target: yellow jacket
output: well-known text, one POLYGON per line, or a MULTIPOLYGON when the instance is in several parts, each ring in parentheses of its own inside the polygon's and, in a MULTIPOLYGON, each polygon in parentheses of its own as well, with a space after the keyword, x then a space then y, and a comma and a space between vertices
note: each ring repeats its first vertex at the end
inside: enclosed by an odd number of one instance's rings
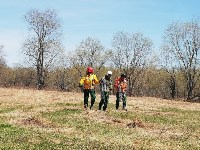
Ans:
POLYGON ((84 76, 86 77, 82 77, 79 83, 82 87, 83 86, 84 89, 94 89, 95 88, 94 85, 99 83, 99 82, 95 74, 92 74, 88 75, 84 76))

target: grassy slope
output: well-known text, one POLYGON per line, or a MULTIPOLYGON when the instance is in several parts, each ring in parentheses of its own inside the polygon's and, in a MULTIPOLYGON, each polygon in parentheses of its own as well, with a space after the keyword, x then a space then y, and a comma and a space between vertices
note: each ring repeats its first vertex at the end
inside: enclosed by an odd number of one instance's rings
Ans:
POLYGON ((168 149, 173 150, 182 149, 200 149, 200 104, 151 98, 146 97, 142 98, 128 97, 128 112, 120 110, 118 111, 115 110, 115 96, 111 96, 107 112, 98 111, 97 108, 100 97, 98 94, 97 97, 94 110, 83 110, 83 95, 80 93, 66 93, 51 91, 43 91, 19 89, 10 89, 0 88, 0 149, 111 149, 168 149))

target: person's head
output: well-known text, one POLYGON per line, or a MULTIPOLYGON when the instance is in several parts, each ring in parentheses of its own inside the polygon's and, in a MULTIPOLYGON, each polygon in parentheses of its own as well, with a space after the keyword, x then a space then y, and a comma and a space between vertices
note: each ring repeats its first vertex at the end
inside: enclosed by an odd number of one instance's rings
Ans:
POLYGON ((127 76, 123 73, 122 72, 121 76, 120 76, 123 81, 126 77, 127 76))
POLYGON ((106 75, 107 77, 111 78, 112 74, 112 71, 108 71, 106 75))
POLYGON ((108 71, 107 74, 108 76, 112 76, 112 71, 108 71))
POLYGON ((86 72, 88 73, 86 74, 92 74, 94 71, 92 67, 88 67, 86 72))

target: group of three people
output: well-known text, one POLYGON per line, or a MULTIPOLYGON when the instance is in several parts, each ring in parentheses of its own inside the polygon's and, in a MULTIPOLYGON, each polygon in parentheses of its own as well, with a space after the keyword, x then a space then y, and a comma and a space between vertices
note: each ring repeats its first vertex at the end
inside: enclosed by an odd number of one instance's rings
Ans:
MULTIPOLYGON (((98 84, 100 85, 101 99, 99 103, 99 110, 101 110, 103 108, 104 111, 106 111, 108 103, 110 93, 113 91, 113 87, 112 76, 112 71, 108 71, 106 75, 99 80, 98 79, 96 75, 94 73, 94 69, 90 67, 88 67, 86 71, 86 75, 82 77, 79 83, 79 86, 82 90, 83 88, 84 98, 84 108, 86 109, 88 108, 88 104, 89 94, 91 97, 91 103, 90 108, 91 110, 95 102, 96 97, 95 90, 95 85, 98 84)), ((126 95, 127 83, 126 76, 125 74, 121 74, 121 76, 116 78, 114 86, 116 90, 116 110, 117 108, 118 110, 120 101, 122 101, 123 104, 122 105, 123 109, 127 111, 126 104, 126 95)))

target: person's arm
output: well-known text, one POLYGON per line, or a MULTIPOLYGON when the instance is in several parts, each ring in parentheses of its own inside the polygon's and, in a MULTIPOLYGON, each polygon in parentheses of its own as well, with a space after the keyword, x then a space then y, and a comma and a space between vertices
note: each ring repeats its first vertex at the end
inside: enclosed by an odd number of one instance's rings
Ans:
POLYGON ((117 90, 118 90, 119 82, 119 78, 116 78, 114 86, 116 89, 117 90))
POLYGON ((99 81, 96 75, 94 75, 94 79, 93 79, 95 84, 99 84, 99 81))
POLYGON ((109 85, 109 93, 112 94, 113 90, 113 84, 112 80, 110 80, 109 85))
POLYGON ((79 83, 79 87, 82 87, 84 83, 85 77, 82 77, 79 83))

